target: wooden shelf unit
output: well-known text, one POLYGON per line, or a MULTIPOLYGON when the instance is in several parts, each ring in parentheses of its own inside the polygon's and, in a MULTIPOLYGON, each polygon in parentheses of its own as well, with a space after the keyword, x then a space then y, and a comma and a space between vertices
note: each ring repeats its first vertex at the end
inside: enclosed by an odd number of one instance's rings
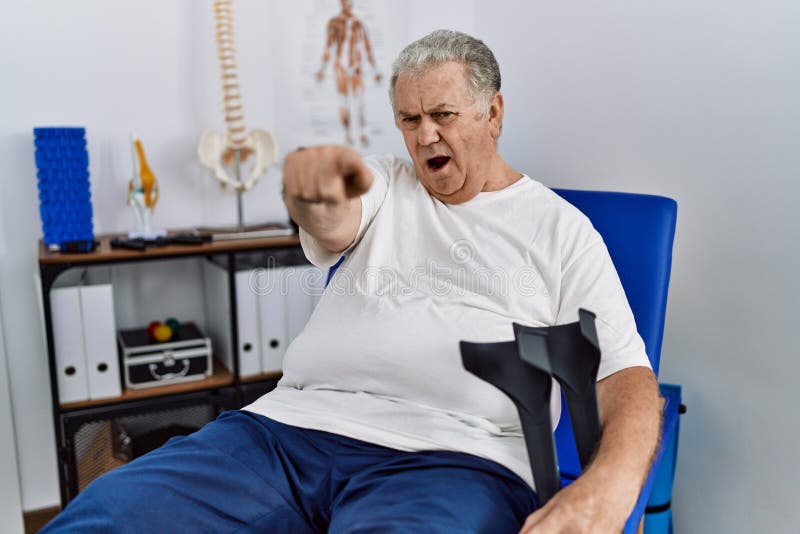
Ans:
POLYGON ((123 387, 123 392, 120 396, 98 399, 94 399, 60 404, 62 411, 70 411, 88 407, 109 405, 134 400, 138 400, 153 397, 157 397, 202 390, 217 388, 234 385, 234 375, 214 358, 213 364, 214 366, 212 375, 204 379, 139 389, 123 387))
POLYGON ((73 433, 82 425, 106 418, 135 416, 140 411, 183 406, 188 402, 206 402, 221 409, 241 407, 249 394, 274 387, 281 373, 266 373, 242 379, 239 375, 237 318, 236 309, 235 273, 239 259, 243 266, 254 253, 281 259, 275 265, 295 265, 305 261, 300 250, 299 236, 295 235, 269 238, 229 240, 188 245, 178 244, 148 247, 145 251, 111 248, 111 240, 124 235, 109 234, 96 236, 99 246, 91 253, 64 253, 51 251, 40 240, 38 260, 52 404, 53 423, 55 430, 61 505, 66 506, 78 493, 76 446, 73 433), (123 393, 116 397, 65 403, 59 403, 56 357, 49 293, 59 276, 70 269, 106 265, 156 262, 167 259, 192 258, 218 259, 224 257, 223 263, 227 266, 230 309, 231 347, 233 354, 233 369, 228 370, 215 359, 213 375, 205 379, 141 389, 123 388, 123 393))
MULTIPOLYGON (((38 260, 40 265, 94 265, 123 262, 136 262, 164 258, 186 257, 269 249, 283 247, 294 247, 299 246, 299 239, 298 235, 268 238, 229 240, 212 242, 196 245, 183 245, 173 244, 162 246, 152 246, 143 251, 138 251, 111 247, 111 240, 115 238, 126 238, 121 234, 108 234, 95 237, 99 244, 95 251, 88 253, 64 253, 51 251, 40 239, 38 260)), ((170 232, 175 235, 185 232, 170 232)))

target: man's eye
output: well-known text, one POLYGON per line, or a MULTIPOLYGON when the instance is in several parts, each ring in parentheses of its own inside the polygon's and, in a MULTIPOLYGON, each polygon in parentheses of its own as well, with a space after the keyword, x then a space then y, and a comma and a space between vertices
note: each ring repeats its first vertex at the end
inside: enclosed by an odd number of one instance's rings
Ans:
POLYGON ((435 115, 437 119, 445 119, 449 118, 455 114, 452 112, 439 112, 435 115))
POLYGON ((404 117, 401 122, 403 128, 411 129, 415 129, 419 125, 420 121, 420 116, 413 116, 411 117, 404 117))

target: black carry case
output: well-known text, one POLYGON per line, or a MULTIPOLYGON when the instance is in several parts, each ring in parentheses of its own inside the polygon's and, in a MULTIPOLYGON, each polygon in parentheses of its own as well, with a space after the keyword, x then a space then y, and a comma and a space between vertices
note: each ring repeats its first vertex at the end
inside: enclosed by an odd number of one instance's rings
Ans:
POLYGON ((154 344, 146 329, 134 329, 120 331, 118 337, 125 387, 136 389, 204 379, 213 373, 211 341, 199 331, 194 323, 181 324, 177 333, 171 341, 154 344))

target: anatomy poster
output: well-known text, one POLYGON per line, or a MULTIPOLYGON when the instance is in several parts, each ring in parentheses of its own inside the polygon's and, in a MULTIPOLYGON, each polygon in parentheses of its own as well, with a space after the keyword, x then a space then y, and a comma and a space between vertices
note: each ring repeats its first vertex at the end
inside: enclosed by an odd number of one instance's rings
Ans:
POLYGON ((385 153, 406 154, 402 139, 394 124, 388 92, 392 62, 403 48, 415 39, 435 29, 443 27, 470 32, 474 30, 475 0, 444 0, 434 6, 424 0, 398 1, 372 0, 295 0, 277 3, 271 27, 275 32, 272 41, 275 45, 273 70, 276 83, 276 132, 283 153, 299 146, 319 144, 349 144, 364 154, 385 153))
POLYGON ((282 145, 287 148, 317 144, 349 144, 363 153, 394 152, 402 148, 402 141, 395 129, 388 94, 391 61, 408 41, 408 29, 402 3, 328 0, 307 0, 288 3, 281 14, 278 41, 280 48, 275 55, 276 79, 280 88, 277 93, 276 114, 282 145))

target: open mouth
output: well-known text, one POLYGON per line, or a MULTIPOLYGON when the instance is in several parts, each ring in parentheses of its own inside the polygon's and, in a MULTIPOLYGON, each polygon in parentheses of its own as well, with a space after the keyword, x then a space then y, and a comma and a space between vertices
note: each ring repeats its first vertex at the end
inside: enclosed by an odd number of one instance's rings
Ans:
POLYGON ((430 170, 434 171, 434 172, 439 170, 443 168, 449 162, 451 158, 447 156, 437 156, 427 160, 427 164, 430 170))

